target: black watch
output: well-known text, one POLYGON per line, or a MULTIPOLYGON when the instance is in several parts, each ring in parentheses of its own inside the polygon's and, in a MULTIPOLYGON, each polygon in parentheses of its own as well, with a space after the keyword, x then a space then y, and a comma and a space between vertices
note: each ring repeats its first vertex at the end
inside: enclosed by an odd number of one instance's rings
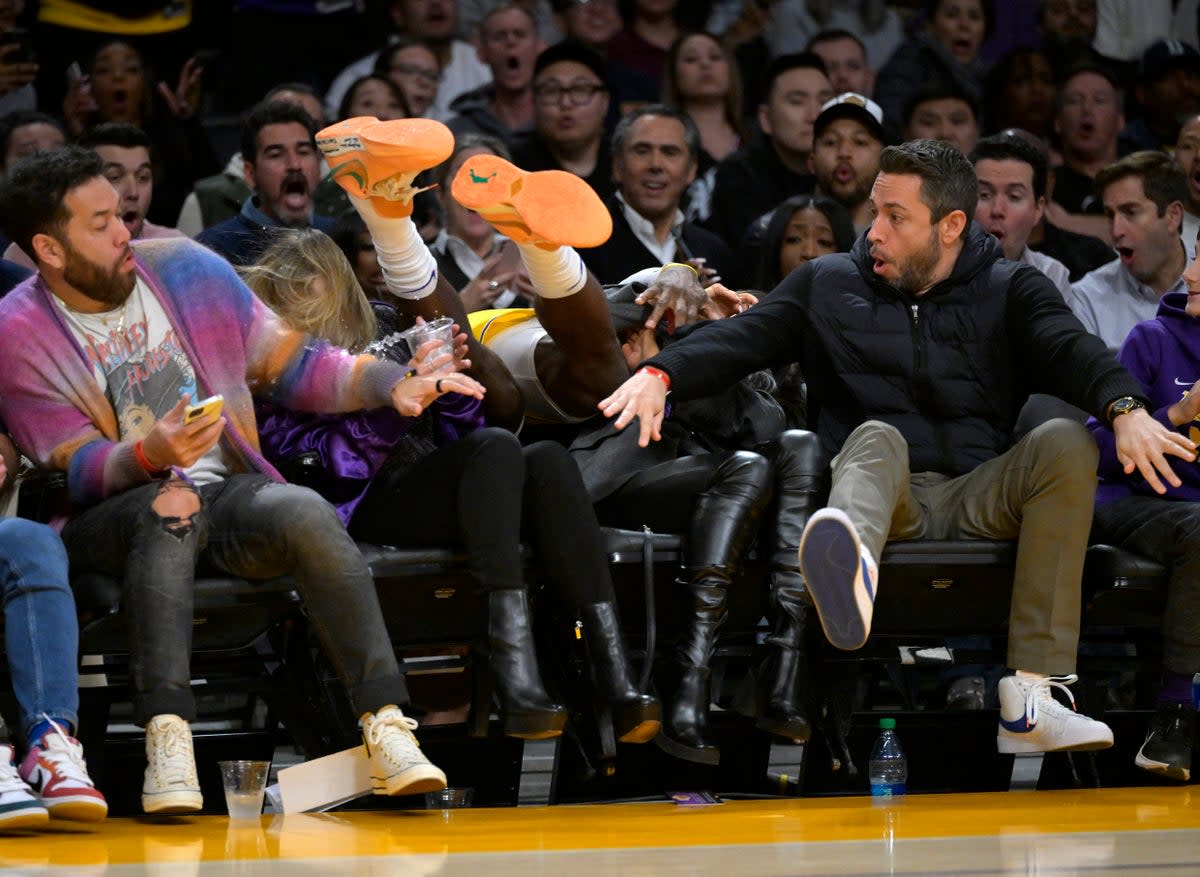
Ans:
POLYGON ((1131 396, 1123 396, 1115 400, 1110 406, 1108 412, 1108 418, 1110 425, 1118 416, 1126 414, 1138 409, 1145 409, 1146 406, 1140 401, 1131 396))

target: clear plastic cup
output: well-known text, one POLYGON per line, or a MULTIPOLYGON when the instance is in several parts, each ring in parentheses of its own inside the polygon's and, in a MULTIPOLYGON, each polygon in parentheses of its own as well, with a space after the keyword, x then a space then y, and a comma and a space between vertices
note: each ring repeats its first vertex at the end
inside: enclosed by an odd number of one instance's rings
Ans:
MULTIPOLYGON (((436 340, 440 342, 438 347, 424 357, 425 361, 431 361, 446 355, 453 356, 453 318, 443 316, 431 321, 415 325, 400 334, 407 343, 411 354, 415 356, 422 346, 432 340, 436 340)), ((441 370, 449 370, 449 363, 441 370)))
POLYGON ((231 820, 250 819, 258 819, 262 813, 264 794, 270 765, 269 761, 222 761, 218 763, 221 771, 227 808, 231 820))

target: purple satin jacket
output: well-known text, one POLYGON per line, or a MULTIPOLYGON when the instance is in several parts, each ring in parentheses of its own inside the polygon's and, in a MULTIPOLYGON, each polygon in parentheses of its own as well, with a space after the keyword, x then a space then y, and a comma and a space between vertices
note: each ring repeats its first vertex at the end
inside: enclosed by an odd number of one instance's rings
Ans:
MULTIPOLYGON (((276 465, 310 451, 317 453, 323 465, 313 488, 333 504, 342 523, 348 525, 357 506, 388 458, 406 439, 407 434, 417 419, 404 416, 389 407, 340 415, 317 415, 285 409, 268 402, 255 400, 262 454, 276 465)), ((450 392, 435 400, 428 411, 433 416, 435 440, 439 446, 455 441, 485 425, 481 400, 450 392)))

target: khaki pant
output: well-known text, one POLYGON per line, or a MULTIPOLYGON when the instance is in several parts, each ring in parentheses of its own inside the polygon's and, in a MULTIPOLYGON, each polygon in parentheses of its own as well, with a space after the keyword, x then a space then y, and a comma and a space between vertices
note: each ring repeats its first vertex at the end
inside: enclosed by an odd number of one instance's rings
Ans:
POLYGON ((896 428, 878 421, 868 421, 853 431, 832 463, 832 486, 828 506, 843 510, 856 526, 863 544, 877 561, 887 541, 918 539, 1018 539, 1018 547, 1009 625, 1008 665, 1014 669, 1061 676, 1075 671, 1079 632, 1082 570, 1093 512, 1098 451, 1087 429, 1071 420, 1055 419, 1030 432, 1012 449, 959 477, 909 472, 907 443, 896 428))

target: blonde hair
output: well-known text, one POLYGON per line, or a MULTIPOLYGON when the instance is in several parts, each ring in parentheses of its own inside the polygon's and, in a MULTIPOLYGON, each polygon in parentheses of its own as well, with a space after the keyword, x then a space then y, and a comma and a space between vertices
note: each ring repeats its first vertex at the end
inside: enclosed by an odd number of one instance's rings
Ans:
POLYGON ((278 230, 276 239, 255 263, 240 269, 243 278, 252 291, 292 328, 329 341, 352 352, 361 352, 376 339, 377 327, 376 318, 347 258, 338 246, 325 233, 313 228, 278 230), (314 280, 323 282, 324 290, 314 289, 314 280))

